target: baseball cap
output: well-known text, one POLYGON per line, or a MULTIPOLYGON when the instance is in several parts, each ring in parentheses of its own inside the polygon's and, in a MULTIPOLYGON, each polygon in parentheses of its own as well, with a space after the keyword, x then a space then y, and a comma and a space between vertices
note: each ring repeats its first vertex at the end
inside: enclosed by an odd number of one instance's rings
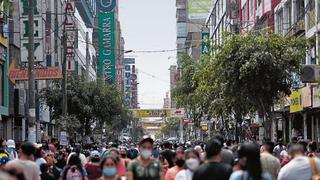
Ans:
POLYGON ((139 144, 140 145, 146 142, 150 142, 152 145, 154 142, 154 140, 150 137, 152 136, 146 135, 145 134, 139 144))
POLYGON ((90 154, 90 157, 96 157, 96 158, 100 157, 100 153, 99 152, 95 150, 96 151, 92 151, 90 154))
POLYGON ((10 138, 7 142, 7 147, 10 148, 15 148, 15 141, 11 139, 10 138))

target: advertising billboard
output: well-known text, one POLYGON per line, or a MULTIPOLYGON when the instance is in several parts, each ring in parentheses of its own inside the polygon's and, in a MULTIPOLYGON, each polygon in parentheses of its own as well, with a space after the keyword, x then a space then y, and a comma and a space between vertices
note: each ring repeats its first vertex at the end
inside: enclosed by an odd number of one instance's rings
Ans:
POLYGON ((99 37, 99 74, 100 78, 104 79, 107 83, 114 83, 116 79, 115 56, 115 14, 113 10, 116 5, 116 1, 108 0, 97 0, 97 6, 99 9, 98 15, 99 37))
POLYGON ((298 90, 292 91, 291 95, 290 96, 290 113, 293 113, 298 112, 303 110, 302 95, 302 90, 300 89, 298 90))
POLYGON ((212 6, 212 0, 188 0, 188 11, 189 19, 206 19, 210 11, 210 9, 212 6))

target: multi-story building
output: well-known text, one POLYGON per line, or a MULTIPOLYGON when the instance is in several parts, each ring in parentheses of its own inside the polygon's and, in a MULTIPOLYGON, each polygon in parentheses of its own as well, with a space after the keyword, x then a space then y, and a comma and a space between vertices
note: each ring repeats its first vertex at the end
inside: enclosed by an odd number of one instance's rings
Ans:
POLYGON ((187 30, 187 23, 188 19, 187 14, 187 0, 176 0, 176 5, 177 11, 176 9, 176 14, 177 24, 176 22, 177 28, 177 49, 178 49, 177 53, 178 57, 185 53, 186 53, 185 43, 186 41, 188 31, 187 30))
POLYGON ((168 109, 171 108, 170 97, 169 96, 169 92, 167 92, 165 98, 162 100, 164 101, 163 106, 164 109, 168 109))
POLYGON ((253 29, 258 30, 266 28, 268 28, 272 30, 274 29, 274 10, 281 0, 239 0, 241 1, 239 10, 240 22, 240 28, 241 32, 245 32, 253 29))
MULTIPOLYGON (((306 54, 306 58, 301 60, 301 63, 306 65, 319 64, 319 58, 317 54, 319 54, 319 44, 320 10, 320 2, 317 0, 303 0, 299 1, 293 0, 282 0, 275 9, 275 32, 287 36, 296 36, 305 37, 310 40, 314 40, 313 44, 309 46, 308 52, 306 54)), ((300 96, 301 98, 297 105, 298 109, 291 108, 292 105, 287 104, 288 108, 290 105, 290 110, 284 111, 285 116, 279 119, 276 123, 281 124, 281 130, 276 125, 274 129, 282 134, 287 141, 298 135, 306 139, 320 140, 320 128, 319 123, 320 123, 318 110, 320 106, 319 93, 320 88, 317 84, 301 83, 298 78, 295 85, 289 100, 293 100, 294 96, 300 96)))
POLYGON ((172 98, 173 92, 177 85, 179 76, 180 76, 180 74, 179 70, 176 65, 171 65, 169 70, 170 72, 170 96, 171 98, 170 103, 170 107, 172 108, 176 108, 176 104, 174 100, 172 98))
POLYGON ((213 3, 213 7, 212 5, 211 11, 206 21, 206 26, 209 30, 209 39, 210 39, 213 46, 220 45, 222 44, 223 40, 223 33, 226 32, 230 32, 239 33, 239 2, 236 0, 237 1, 227 0, 214 0, 213 3))

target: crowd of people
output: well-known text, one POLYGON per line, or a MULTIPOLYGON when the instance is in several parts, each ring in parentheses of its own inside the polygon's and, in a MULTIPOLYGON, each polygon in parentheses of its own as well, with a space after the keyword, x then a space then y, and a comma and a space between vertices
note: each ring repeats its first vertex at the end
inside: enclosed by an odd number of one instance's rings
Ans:
POLYGON ((281 138, 276 144, 267 140, 261 145, 251 142, 237 143, 233 141, 225 140, 221 135, 217 135, 207 143, 184 143, 156 142, 149 136, 144 136, 138 144, 114 143, 85 146, 78 145, 70 146, 60 146, 57 140, 53 140, 50 144, 33 144, 25 142, 17 146, 13 140, 9 140, 0 142, 0 180, 76 180, 192 180, 303 180, 320 180, 320 166, 318 146, 317 142, 310 142, 302 140, 284 145, 281 138))

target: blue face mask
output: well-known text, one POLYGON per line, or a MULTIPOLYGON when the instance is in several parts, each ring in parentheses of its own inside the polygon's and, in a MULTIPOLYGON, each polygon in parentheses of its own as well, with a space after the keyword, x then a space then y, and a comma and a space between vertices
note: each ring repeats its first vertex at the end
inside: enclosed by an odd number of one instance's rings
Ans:
POLYGON ((115 168, 106 168, 106 166, 103 170, 103 175, 106 176, 110 177, 111 176, 115 176, 117 172, 117 169, 115 168))

